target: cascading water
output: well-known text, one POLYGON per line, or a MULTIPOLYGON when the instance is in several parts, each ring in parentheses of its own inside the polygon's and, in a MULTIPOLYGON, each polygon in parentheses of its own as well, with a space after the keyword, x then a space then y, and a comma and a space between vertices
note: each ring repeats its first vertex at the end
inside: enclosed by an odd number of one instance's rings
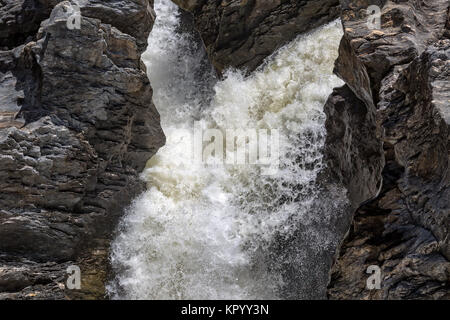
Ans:
POLYGON ((247 78, 237 71, 228 71, 222 81, 217 81, 206 61, 203 49, 190 34, 179 31, 180 18, 176 7, 168 0, 155 1, 157 19, 149 40, 148 50, 143 56, 154 91, 154 102, 159 111, 167 142, 149 162, 143 176, 150 188, 134 202, 121 222, 118 234, 112 246, 111 261, 117 275, 107 288, 112 298, 141 299, 263 299, 293 297, 302 298, 316 296, 307 292, 315 290, 314 274, 320 272, 315 259, 320 260, 321 252, 334 245, 335 239, 321 225, 331 223, 337 203, 321 192, 317 178, 324 166, 321 152, 325 139, 323 105, 333 88, 343 83, 331 73, 342 34, 341 25, 337 21, 296 39, 269 58, 264 66, 247 78), (261 168, 253 165, 228 166, 224 165, 209 166, 190 161, 192 151, 183 129, 192 130, 194 120, 204 128, 217 128, 221 130, 240 128, 278 129, 280 136, 279 170, 272 175, 261 175, 261 168))

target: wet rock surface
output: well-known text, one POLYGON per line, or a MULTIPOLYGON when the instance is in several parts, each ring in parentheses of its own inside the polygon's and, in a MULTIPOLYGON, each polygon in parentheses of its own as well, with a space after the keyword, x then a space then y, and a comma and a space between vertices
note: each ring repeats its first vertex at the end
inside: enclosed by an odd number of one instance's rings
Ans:
POLYGON ((152 103, 152 91, 144 65, 140 59, 154 20, 153 3, 146 0, 133 1, 83 2, 79 29, 68 27, 67 21, 74 13, 74 4, 67 1, 16 1, 0 7, 2 14, 0 25, 7 25, 0 35, 0 100, 0 237, 0 299, 26 299, 103 298, 106 275, 108 246, 116 223, 126 205, 146 187, 138 178, 147 161, 164 143, 165 138, 159 123, 159 115, 152 103), (82 289, 75 291, 65 289, 66 267, 72 264, 79 265, 82 273, 82 289))
POLYGON ((327 118, 326 125, 327 133, 326 148, 325 152, 328 170, 331 176, 331 181, 337 181, 347 187, 349 202, 354 212, 360 204, 376 196, 382 185, 381 173, 384 165, 383 145, 380 139, 381 133, 377 127, 375 110, 367 106, 360 100, 356 96, 347 85, 340 88, 335 88, 324 107, 327 118))
MULTIPOLYGON (((448 37, 449 1, 379 1, 378 5, 382 8, 381 28, 376 30, 368 29, 366 8, 373 3, 369 1, 341 1, 343 22, 345 35, 342 41, 335 71, 347 84, 347 88, 335 91, 326 106, 330 143, 339 139, 341 129, 335 123, 345 121, 347 132, 360 130, 361 126, 344 120, 349 116, 335 118, 345 105, 350 110, 350 117, 355 117, 365 109, 373 115, 364 125, 371 124, 372 139, 363 139, 367 142, 379 140, 383 145, 383 156, 377 155, 369 161, 371 165, 382 166, 382 188, 379 194, 369 192, 375 199, 352 198, 353 190, 376 190, 375 180, 366 179, 354 181, 360 171, 347 168, 351 167, 371 169, 367 156, 350 158, 332 145, 328 145, 328 152, 335 170, 340 167, 341 179, 348 188, 353 207, 362 206, 356 211, 353 223, 332 269, 331 280, 328 289, 328 297, 332 299, 448 299, 450 278, 449 245, 449 143, 450 41, 448 37), (371 264, 381 267, 381 290, 368 290, 366 286, 366 270, 371 264)), ((345 138, 347 148, 359 150, 366 148, 358 141, 345 138)))
POLYGON ((271 55, 274 51, 295 38, 300 34, 337 18, 339 13, 338 0, 323 0, 305 1, 291 0, 287 1, 273 0, 226 0, 222 1, 210 0, 174 0, 180 7, 193 13, 197 29, 201 35, 212 63, 220 73, 227 67, 239 68, 251 72, 259 66, 267 56, 271 55))

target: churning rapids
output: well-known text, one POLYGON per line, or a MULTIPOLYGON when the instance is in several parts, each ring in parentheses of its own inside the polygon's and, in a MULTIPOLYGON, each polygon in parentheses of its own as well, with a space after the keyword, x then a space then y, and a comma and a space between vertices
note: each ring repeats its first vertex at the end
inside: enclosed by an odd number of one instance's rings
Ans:
POLYGON ((321 297, 323 289, 318 274, 326 272, 322 266, 323 252, 330 249, 336 241, 330 231, 334 213, 341 197, 341 190, 333 196, 322 193, 318 177, 324 166, 322 152, 326 134, 323 107, 332 89, 343 84, 332 72, 342 34, 340 22, 336 21, 298 38, 275 53, 263 66, 247 78, 237 71, 230 70, 218 81, 205 57, 204 50, 195 37, 180 26, 181 18, 177 8, 168 0, 156 0, 155 5, 157 19, 149 39, 149 48, 143 56, 154 91, 154 103, 159 111, 167 142, 149 162, 142 176, 150 188, 135 201, 122 220, 111 251, 111 261, 116 277, 107 285, 110 296, 116 299, 269 299, 321 297), (277 129, 279 133, 279 169, 274 175, 262 175, 260 167, 253 165, 208 165, 191 162, 192 146, 184 132, 192 129, 195 120, 204 128, 230 129, 237 128, 277 129))

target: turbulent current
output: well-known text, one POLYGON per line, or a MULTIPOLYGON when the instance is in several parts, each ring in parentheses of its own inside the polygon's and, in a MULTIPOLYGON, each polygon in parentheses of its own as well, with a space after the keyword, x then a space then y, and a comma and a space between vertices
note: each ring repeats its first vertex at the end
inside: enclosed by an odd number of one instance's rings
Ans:
POLYGON ((112 247, 111 260, 116 276, 108 285, 109 296, 116 299, 266 299, 315 297, 314 291, 320 286, 314 276, 321 272, 321 253, 329 248, 335 240, 329 230, 320 226, 330 222, 337 202, 322 192, 317 179, 324 167, 322 150, 325 140, 325 118, 323 107, 332 89, 343 84, 332 72, 342 31, 341 23, 336 21, 299 37, 279 50, 259 69, 246 78, 240 71, 228 70, 221 81, 216 78, 196 37, 183 29, 180 13, 170 0, 155 1, 157 19, 149 39, 149 47, 143 56, 154 91, 154 103, 159 111, 167 142, 149 162, 141 177, 148 182, 148 190, 133 202, 123 219, 112 247), (217 153, 211 153, 207 162, 192 162, 192 139, 186 132, 192 132, 194 123, 203 129, 266 129, 279 131, 279 154, 276 171, 269 175, 262 174, 261 166, 252 164, 230 165, 221 162, 217 153))

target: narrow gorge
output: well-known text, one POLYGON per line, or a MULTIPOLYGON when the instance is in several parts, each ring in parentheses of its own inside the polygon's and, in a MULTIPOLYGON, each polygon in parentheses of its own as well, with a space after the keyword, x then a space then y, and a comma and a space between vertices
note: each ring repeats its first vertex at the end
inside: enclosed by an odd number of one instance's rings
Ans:
MULTIPOLYGON (((339 201, 344 198, 344 190, 335 190, 335 196, 321 189, 317 180, 323 166, 323 147, 325 139, 325 116, 323 106, 333 87, 343 84, 332 72, 342 34, 340 23, 336 21, 299 38, 277 51, 262 68, 247 78, 239 71, 227 71, 222 79, 216 82, 203 50, 189 33, 177 32, 181 20, 176 6, 168 0, 154 2, 157 19, 149 40, 149 47, 143 56, 154 91, 154 102, 161 115, 161 122, 168 141, 150 161, 143 174, 150 188, 133 204, 123 222, 112 251, 112 261, 119 273, 110 290, 114 297, 138 299, 209 299, 316 298, 322 296, 329 276, 321 260, 327 257, 339 238, 332 231, 339 212, 339 201), (266 175, 255 165, 228 165, 221 163, 218 154, 211 155, 214 159, 206 159, 209 165, 191 162, 194 120, 201 128, 231 129, 264 128, 279 130, 279 168, 275 174, 266 175)), ((227 140, 224 148, 235 149, 227 140)))
POLYGON ((450 37, 450 5, 448 0, 319 0, 315 1, 277 0, 114 0, 106 1, 0 0, 0 299, 424 299, 450 299, 449 177, 450 37), (261 151, 263 145, 270 147, 269 166, 256 157, 254 164, 226 162, 235 148, 244 150, 243 159, 252 161, 252 150, 261 151), (81 269, 81 289, 67 288, 67 267, 75 265, 81 269), (370 265, 381 269, 381 288, 369 290, 366 282, 370 265), (380 8, 379 27, 371 27, 369 6, 380 8))

